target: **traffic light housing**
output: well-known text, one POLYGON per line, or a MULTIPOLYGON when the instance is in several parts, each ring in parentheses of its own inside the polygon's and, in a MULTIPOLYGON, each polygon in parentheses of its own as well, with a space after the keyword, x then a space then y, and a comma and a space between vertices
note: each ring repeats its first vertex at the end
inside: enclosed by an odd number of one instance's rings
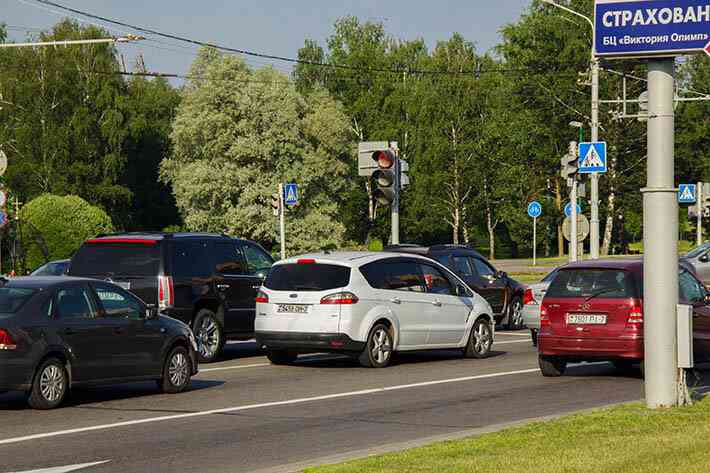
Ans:
POLYGON ((397 178, 397 157, 391 149, 375 150, 371 156, 372 160, 376 163, 377 168, 372 174, 372 178, 376 187, 373 191, 373 196, 376 201, 382 205, 390 205, 394 202, 396 194, 397 178))
POLYGON ((579 160, 577 148, 577 142, 572 141, 570 143, 568 152, 561 159, 561 176, 565 179, 574 179, 578 173, 579 167, 579 160))
POLYGON ((281 200, 279 194, 280 193, 273 193, 271 196, 271 205, 273 212, 274 215, 277 216, 280 214, 281 200))

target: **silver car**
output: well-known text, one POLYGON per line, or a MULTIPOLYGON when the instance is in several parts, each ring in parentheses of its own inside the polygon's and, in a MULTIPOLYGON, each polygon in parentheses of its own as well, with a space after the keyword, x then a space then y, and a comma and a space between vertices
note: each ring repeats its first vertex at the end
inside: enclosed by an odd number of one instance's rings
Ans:
POLYGON ((695 248, 686 254, 682 259, 694 267, 695 271, 705 285, 710 287, 710 242, 707 242, 695 248))
POLYGON ((543 298, 546 292, 557 273, 560 268, 556 268, 542 279, 541 282, 529 285, 526 289, 523 300, 524 304, 522 311, 523 324, 530 330, 532 339, 533 346, 537 346, 537 336, 540 326, 540 306, 543 298))

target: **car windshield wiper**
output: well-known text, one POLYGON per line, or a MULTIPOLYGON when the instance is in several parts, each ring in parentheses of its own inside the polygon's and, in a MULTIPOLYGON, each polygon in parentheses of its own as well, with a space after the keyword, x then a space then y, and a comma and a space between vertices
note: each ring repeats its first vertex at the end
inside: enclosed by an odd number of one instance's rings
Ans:
POLYGON ((603 294, 611 292, 614 292, 618 290, 618 288, 607 288, 599 291, 589 296, 585 299, 585 303, 592 299, 603 294))
POLYGON ((322 289, 320 287, 300 285, 294 285, 294 290, 302 290, 321 291, 322 289))

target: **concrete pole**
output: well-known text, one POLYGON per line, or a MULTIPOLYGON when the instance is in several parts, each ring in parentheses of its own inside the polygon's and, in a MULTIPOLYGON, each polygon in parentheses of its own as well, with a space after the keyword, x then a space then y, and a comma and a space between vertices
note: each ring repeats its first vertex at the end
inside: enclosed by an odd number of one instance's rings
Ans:
MULTIPOLYGON (((591 189, 590 194, 591 208, 590 231, 590 255, 591 259, 599 259, 600 235, 599 206, 599 173, 592 173, 590 177, 590 184, 591 189)), ((599 73, 600 69, 599 60, 595 57, 593 49, 591 61, 592 83, 591 122, 591 141, 596 143, 599 139, 599 73)))
POLYGON ((644 304, 645 384, 646 403, 649 408, 678 406, 677 330, 678 276, 678 213, 677 192, 674 185, 674 59, 656 59, 649 62, 648 83, 649 96, 647 187, 642 189, 644 212, 644 304))
POLYGON ((285 235, 285 210, 284 187, 283 183, 279 183, 279 206, 280 228, 280 236, 281 258, 282 260, 286 258, 285 244, 286 240, 285 235))
POLYGON ((399 157, 399 152, 396 141, 390 144, 396 155, 394 166, 395 166, 394 199, 391 206, 391 239, 393 245, 397 245, 400 243, 399 232, 399 211, 401 187, 401 169, 399 157))
POLYGON ((702 217, 703 209, 703 205, 702 201, 703 197, 703 182, 698 182, 696 187, 697 191, 696 199, 697 219, 697 231, 696 229, 697 236, 696 240, 697 246, 702 245, 703 241, 702 217))
POLYGON ((569 251, 570 254, 569 259, 570 262, 578 262, 578 239, 577 228, 578 224, 577 203, 577 183, 576 178, 573 178, 570 193, 571 217, 569 251))

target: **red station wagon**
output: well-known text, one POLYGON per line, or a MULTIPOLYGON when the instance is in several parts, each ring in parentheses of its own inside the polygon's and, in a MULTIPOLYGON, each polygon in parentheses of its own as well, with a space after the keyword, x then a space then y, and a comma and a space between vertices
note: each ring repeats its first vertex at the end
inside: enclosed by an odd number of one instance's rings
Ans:
MULTIPOLYGON (((561 269, 549 288, 543 300, 540 318, 541 326, 538 338, 539 364, 543 376, 559 376, 564 373, 567 363, 585 361, 611 361, 618 369, 627 369, 638 362, 643 373, 644 348, 643 343, 643 263, 639 260, 598 260, 571 264, 561 269)), ((682 264, 679 267, 679 303, 693 306, 694 351, 696 359, 707 359, 710 352, 710 294, 690 268, 682 264)))

